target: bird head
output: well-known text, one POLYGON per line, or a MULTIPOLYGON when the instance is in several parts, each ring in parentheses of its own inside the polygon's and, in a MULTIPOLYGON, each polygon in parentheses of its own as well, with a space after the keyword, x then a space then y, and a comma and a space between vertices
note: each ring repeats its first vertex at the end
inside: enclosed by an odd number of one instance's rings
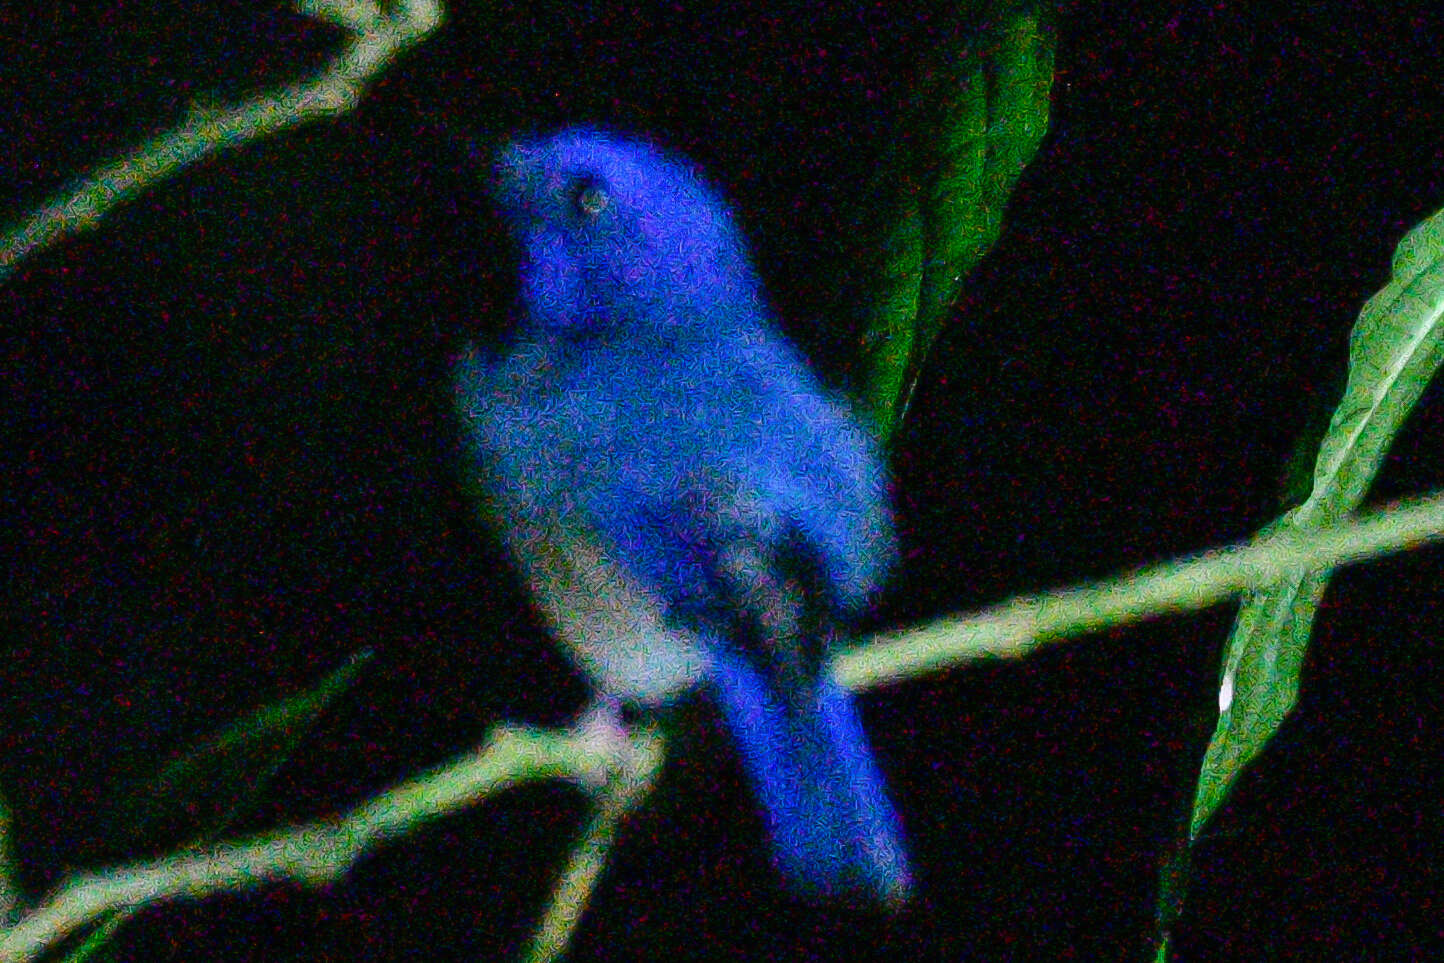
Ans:
POLYGON ((760 289, 740 235, 725 202, 688 162, 646 142, 587 127, 572 127, 550 135, 515 142, 499 154, 492 193, 517 242, 522 255, 520 296, 529 322, 556 337, 604 336, 613 331, 635 336, 648 328, 653 336, 685 337, 689 328, 714 325, 727 316, 759 316, 760 289))

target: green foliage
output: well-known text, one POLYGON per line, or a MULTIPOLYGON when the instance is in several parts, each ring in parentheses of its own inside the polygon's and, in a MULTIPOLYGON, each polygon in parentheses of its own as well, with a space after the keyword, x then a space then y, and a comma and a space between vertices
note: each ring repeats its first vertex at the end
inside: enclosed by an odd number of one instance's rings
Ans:
POLYGON ((267 784, 335 701, 351 690, 373 653, 365 650, 325 677, 313 689, 263 707, 198 744, 145 780, 119 793, 117 804, 124 815, 118 818, 116 830, 138 841, 151 842, 164 838, 167 845, 176 845, 175 827, 189 827, 197 834, 196 843, 218 839, 263 792, 267 784))
POLYGON ((888 439, 901 421, 927 355, 952 313, 963 281, 999 239, 1005 205, 1047 131, 1056 36, 1038 12, 1027 5, 1012 6, 981 31, 964 55, 938 50, 946 66, 930 72, 930 88, 919 95, 920 109, 906 121, 908 132, 874 189, 879 196, 891 196, 896 212, 879 243, 879 261, 867 274, 869 285, 864 293, 864 405, 875 417, 881 438, 888 439))
MULTIPOLYGON (((1264 530, 1260 536, 1309 533, 1353 516, 1377 475, 1390 446, 1444 358, 1444 212, 1439 212, 1412 230, 1399 244, 1393 257, 1391 282, 1365 304, 1351 336, 1347 386, 1318 450, 1308 498, 1264 530)), ((1220 718, 1202 763, 1187 835, 1190 845, 1221 806, 1244 768, 1259 756, 1297 702, 1301 670, 1315 617, 1332 572, 1299 569, 1272 585, 1246 594, 1227 645, 1219 692, 1220 718)), ((1183 846, 1163 871, 1158 914, 1161 947, 1186 894, 1187 846, 1183 846)))
MULTIPOLYGON (((1413 229, 1400 243, 1393 259, 1393 280, 1364 306, 1351 338, 1348 384, 1319 449, 1310 496, 1264 532, 1306 531, 1347 517, 1359 506, 1381 466, 1389 448, 1444 356, 1444 211, 1413 229)), ((1299 672, 1317 608, 1328 581, 1328 573, 1300 573, 1266 590, 1250 592, 1241 608, 1227 648, 1220 693, 1220 722, 1204 759, 1190 830, 1194 838, 1218 808, 1243 767, 1257 756, 1297 700, 1299 672)))

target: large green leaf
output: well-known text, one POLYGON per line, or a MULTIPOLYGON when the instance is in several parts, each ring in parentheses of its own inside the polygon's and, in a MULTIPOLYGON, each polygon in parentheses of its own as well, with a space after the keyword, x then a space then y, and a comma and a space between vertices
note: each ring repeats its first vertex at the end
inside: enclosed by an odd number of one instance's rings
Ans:
POLYGON ((988 12, 991 18, 964 51, 939 51, 937 70, 929 70, 930 85, 919 93, 918 108, 905 122, 907 131, 873 188, 879 196, 889 196, 895 214, 877 245, 877 262, 867 273, 868 287, 863 294, 865 369, 863 388, 865 406, 877 420, 880 437, 889 438, 901 419, 927 355, 951 314, 963 281, 998 240, 1005 205, 1048 128, 1056 35, 1032 4, 1000 3, 988 12))
MULTIPOLYGON (((1365 304, 1351 337, 1348 384, 1319 450, 1310 497, 1271 526, 1270 530, 1308 530, 1347 516, 1359 506, 1377 474, 1392 443, 1444 357, 1444 212, 1439 212, 1406 235, 1394 253, 1392 281, 1365 304)), ((1300 668, 1329 573, 1302 571, 1266 590, 1252 593, 1244 601, 1228 644, 1219 693, 1220 720, 1203 762, 1189 834, 1194 839, 1219 807, 1243 768, 1260 753, 1296 702, 1300 668)))
MULTIPOLYGON (((1265 535, 1304 532, 1344 519, 1357 509, 1379 471, 1390 447, 1444 357, 1444 214, 1440 211, 1408 233, 1395 250, 1390 283, 1366 303, 1351 335, 1347 386, 1319 447, 1308 498, 1266 529, 1265 535)), ((1298 570, 1268 588, 1251 592, 1243 601, 1226 649, 1219 694, 1219 721, 1203 760, 1186 834, 1162 869, 1156 916, 1159 960, 1167 956, 1168 935, 1186 897, 1190 848, 1236 783, 1244 768, 1259 756, 1297 702, 1302 667, 1314 620, 1332 572, 1298 570)))

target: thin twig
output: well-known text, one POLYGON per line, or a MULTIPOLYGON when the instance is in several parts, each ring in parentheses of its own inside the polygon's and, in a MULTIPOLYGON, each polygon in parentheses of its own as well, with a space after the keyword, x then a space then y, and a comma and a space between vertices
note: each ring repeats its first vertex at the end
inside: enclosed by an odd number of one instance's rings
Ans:
POLYGON ((1355 563, 1444 538, 1444 494, 1402 502, 1302 536, 1288 529, 1241 544, 1145 568, 1134 573, 1087 585, 1013 600, 977 614, 939 619, 923 627, 876 636, 864 646, 839 654, 833 663, 834 675, 843 687, 858 690, 918 676, 985 658, 1022 656, 1041 644, 1164 615, 1203 609, 1251 589, 1261 589, 1298 571, 1318 571, 1355 563))
POLYGON ((365 853, 390 840, 404 837, 426 822, 472 807, 476 802, 523 782, 564 778, 588 788, 607 784, 614 769, 629 769, 636 758, 661 758, 656 735, 647 731, 605 747, 592 729, 560 731, 508 725, 497 728, 484 746, 449 765, 380 794, 341 817, 251 839, 207 847, 202 851, 172 855, 154 862, 75 878, 0 938, 0 962, 33 959, 65 936, 115 910, 229 891, 248 890, 267 882, 289 880, 305 885, 320 885, 339 879, 365 853))
POLYGON ((341 115, 355 108, 368 85, 398 56, 436 30, 444 18, 440 0, 401 0, 388 15, 372 4, 347 0, 314 0, 298 4, 300 12, 331 22, 351 32, 340 54, 312 77, 227 107, 194 107, 180 125, 147 141, 128 154, 92 172, 36 210, 20 224, 0 236, 0 282, 4 281, 22 260, 64 238, 98 226, 103 215, 188 166, 222 150, 236 147, 318 119, 341 115))

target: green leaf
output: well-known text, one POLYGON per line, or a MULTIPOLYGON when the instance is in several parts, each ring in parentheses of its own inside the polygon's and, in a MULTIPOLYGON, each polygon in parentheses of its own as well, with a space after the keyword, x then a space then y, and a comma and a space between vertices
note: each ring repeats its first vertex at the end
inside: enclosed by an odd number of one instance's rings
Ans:
MULTIPOLYGON (((1390 446, 1444 358, 1444 215, 1442 210, 1409 232, 1394 251, 1391 282, 1366 303, 1351 335, 1348 377, 1343 396, 1317 449, 1311 488, 1306 499, 1259 535, 1306 532, 1347 518, 1357 509, 1380 469, 1390 446)), ((1228 796, 1244 768, 1258 757, 1296 703, 1302 665, 1316 615, 1332 571, 1297 570, 1271 587, 1250 593, 1244 598, 1227 646, 1219 693, 1220 719, 1204 757, 1185 840, 1162 868, 1156 913, 1157 959, 1167 958, 1170 932, 1186 898, 1189 849, 1228 796)), ((1290 485, 1297 487, 1297 471, 1291 471, 1290 485)))
POLYGON ((864 405, 875 416, 882 438, 888 438, 900 421, 928 354, 951 314, 964 280, 999 239, 1005 206, 1048 126, 1056 35, 1030 5, 1004 3, 988 14, 994 17, 962 54, 937 51, 938 70, 926 71, 934 83, 919 95, 921 107, 905 122, 910 134, 887 164, 876 188, 878 195, 892 194, 895 213, 885 236, 878 242, 879 262, 870 272, 864 315, 864 405))
POLYGON ((143 845, 165 840, 168 845, 177 841, 176 827, 184 827, 198 834, 198 841, 214 839, 226 830, 258 796, 327 709, 353 686, 360 672, 373 655, 368 649, 349 660, 310 690, 262 708, 203 741, 142 782, 117 794, 124 801, 124 815, 117 818, 116 832, 143 845))
MULTIPOLYGON (((362 668, 375 654, 368 649, 356 655, 308 691, 261 709, 229 726, 161 768, 155 775, 114 793, 118 814, 111 837, 123 846, 175 845, 187 830, 196 834, 188 841, 194 846, 220 837, 260 795, 271 778, 330 706, 353 686, 362 668)), ((90 928, 83 940, 64 955, 66 963, 94 963, 115 958, 114 936, 141 909, 137 907, 107 913, 90 928)))
MULTIPOLYGON (((1319 450, 1310 497, 1271 526, 1269 531, 1306 530, 1346 517, 1359 506, 1377 474, 1392 443, 1444 357, 1444 212, 1439 212, 1410 232, 1395 250, 1392 281, 1365 305, 1351 337, 1348 384, 1319 450)), ((1195 839, 1225 798, 1241 770, 1260 753, 1296 702, 1300 669, 1329 573, 1300 572, 1287 580, 1245 598, 1228 645, 1220 688, 1220 721, 1204 757, 1189 834, 1195 839)))

